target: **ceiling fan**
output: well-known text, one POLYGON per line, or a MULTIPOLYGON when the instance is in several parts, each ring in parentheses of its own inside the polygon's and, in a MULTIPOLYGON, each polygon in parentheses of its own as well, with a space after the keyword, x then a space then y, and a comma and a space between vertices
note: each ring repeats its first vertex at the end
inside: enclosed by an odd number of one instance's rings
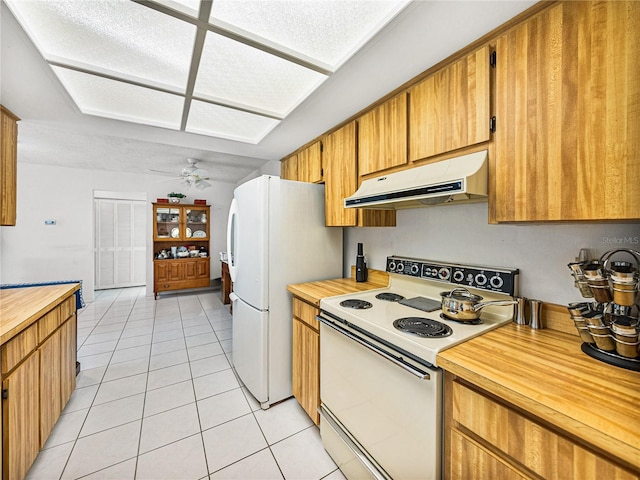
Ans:
MULTIPOLYGON (((194 187, 199 190, 203 190, 213 185, 207 181, 211 179, 206 171, 197 167, 197 159, 188 158, 187 161, 189 166, 182 168, 181 172, 175 177, 169 180, 178 179, 182 179, 187 187, 194 187)), ((172 172, 163 171, 151 169, 147 169, 148 171, 173 175, 172 172)))

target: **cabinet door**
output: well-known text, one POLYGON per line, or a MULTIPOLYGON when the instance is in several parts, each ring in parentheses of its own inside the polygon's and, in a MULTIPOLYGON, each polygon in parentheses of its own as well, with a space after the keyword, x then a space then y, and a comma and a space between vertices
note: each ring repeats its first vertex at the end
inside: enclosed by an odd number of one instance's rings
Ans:
POLYGON ((61 336, 61 365, 60 369, 61 375, 61 406, 63 410, 75 389, 76 381, 76 367, 77 335, 77 318, 75 313, 61 326, 60 332, 61 336))
POLYGON ((197 263, 201 263, 194 260, 188 261, 189 260, 184 260, 184 275, 183 279, 188 280, 196 279, 198 277, 197 272, 197 263))
POLYGON ((325 221, 327 226, 395 226, 396 212, 388 210, 350 209, 344 208, 344 198, 350 196, 357 190, 359 183, 357 168, 357 123, 354 121, 325 137, 323 144, 323 156, 325 187, 325 221))
POLYGON ((39 452, 40 442, 39 387, 40 389, 39 372, 40 361, 38 350, 32 354, 3 381, 2 388, 7 390, 9 396, 2 401, 3 442, 3 479, 10 480, 23 480, 39 452))
POLYGON ((155 283, 164 282, 169 281, 169 262, 165 261, 158 262, 154 262, 155 283))
POLYGON ((294 317, 293 321, 292 346, 292 393, 302 407, 316 424, 319 424, 319 415, 317 411, 320 404, 319 373, 319 333, 308 326, 300 320, 294 317))
POLYGON ((322 145, 320 141, 317 141, 297 154, 298 181, 314 183, 319 183, 323 181, 322 158, 322 145))
POLYGON ((168 281, 174 281, 181 280, 185 279, 185 266, 187 262, 186 260, 181 261, 169 262, 168 269, 168 281))
POLYGON ((281 178, 288 180, 298 180, 298 170, 297 155, 295 154, 286 158, 281 161, 281 178))
POLYGON ((184 207, 183 211, 184 217, 184 239, 190 239, 199 241, 208 240, 209 236, 209 207, 188 206, 190 207, 184 207))
POLYGON ((323 142, 324 146, 323 152, 325 169, 325 221, 327 226, 356 226, 358 209, 344 209, 344 198, 350 196, 356 191, 358 183, 357 167, 356 122, 354 121, 325 137, 323 142))
POLYGON ((435 73, 409 90, 409 160, 414 161, 479 143, 488 141, 490 137, 490 76, 489 47, 486 46, 435 73))
POLYGON ((200 279, 205 278, 209 278, 210 265, 209 260, 207 257, 206 261, 198 261, 196 264, 196 277, 200 279))
POLYGON ((638 59, 640 55, 640 2, 561 2, 511 30, 497 40, 496 101, 495 220, 502 221, 585 220, 637 220, 640 216, 640 141, 640 124, 638 59))
POLYGON ((406 164, 407 160, 407 93, 402 93, 392 98, 359 118, 358 141, 358 174, 362 176, 389 168, 406 164))
POLYGON ((154 215, 155 219, 154 226, 154 240, 163 239, 180 238, 181 209, 178 207, 165 207, 154 205, 154 215))
POLYGON ((55 424, 62 410, 61 375, 61 330, 59 329, 42 343, 39 349, 40 367, 40 438, 42 443, 39 448, 42 448, 44 444, 55 424))
POLYGON ((0 225, 7 226, 15 226, 16 222, 17 169, 17 122, 19 119, 3 107, 0 110, 0 221, 0 225))

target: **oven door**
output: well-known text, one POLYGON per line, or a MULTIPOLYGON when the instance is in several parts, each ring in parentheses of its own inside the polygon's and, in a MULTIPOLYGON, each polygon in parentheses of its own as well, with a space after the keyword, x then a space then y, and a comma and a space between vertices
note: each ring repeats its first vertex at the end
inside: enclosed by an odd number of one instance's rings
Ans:
POLYGON ((324 313, 317 318, 320 322, 320 340, 321 434, 324 447, 348 478, 382 478, 436 480, 441 477, 442 431, 442 370, 421 364, 409 358, 406 353, 396 350, 362 331, 354 329, 324 313))

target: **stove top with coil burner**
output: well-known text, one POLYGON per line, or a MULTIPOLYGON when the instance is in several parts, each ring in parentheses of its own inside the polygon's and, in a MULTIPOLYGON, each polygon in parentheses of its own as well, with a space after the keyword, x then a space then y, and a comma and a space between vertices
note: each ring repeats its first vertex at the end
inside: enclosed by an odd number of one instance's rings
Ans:
POLYGON ((345 308, 358 309, 367 309, 373 306, 370 302, 363 300, 350 298, 340 302, 340 306, 345 308))
POLYGON ((405 317, 394 320, 393 325, 397 330, 422 337, 443 337, 451 335, 453 329, 439 321, 420 317, 405 317))
POLYGON ((320 310, 329 313, 331 317, 391 344, 436 366, 436 353, 511 321, 514 313, 513 306, 488 306, 483 308, 480 321, 457 322, 441 316, 441 308, 424 310, 425 302, 436 304, 441 302, 441 291, 463 286, 472 292, 482 296, 484 301, 513 299, 517 292, 518 270, 492 267, 467 266, 392 256, 387 259, 387 271, 389 275, 389 285, 384 288, 325 298, 320 301, 320 310), (422 320, 427 324, 443 325, 445 334, 441 336, 431 336, 431 330, 435 327, 421 325, 422 320), (341 303, 348 301, 359 300, 371 305, 365 308, 350 308, 341 303), (396 325, 408 324, 416 329, 418 333, 399 330, 396 325), (411 302, 418 297, 421 302, 411 302))
POLYGON ((399 294, 391 292, 383 292, 376 295, 376 299, 393 302, 398 302, 405 299, 405 297, 399 294))

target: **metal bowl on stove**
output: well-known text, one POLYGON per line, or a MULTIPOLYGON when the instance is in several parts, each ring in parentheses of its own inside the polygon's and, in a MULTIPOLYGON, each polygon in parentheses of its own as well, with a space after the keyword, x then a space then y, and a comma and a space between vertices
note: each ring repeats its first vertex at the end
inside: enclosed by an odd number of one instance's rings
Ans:
POLYGON ((478 319, 480 315, 480 310, 486 306, 493 305, 500 306, 513 305, 518 302, 515 300, 495 301, 481 302, 484 297, 472 293, 465 288, 456 288, 450 291, 440 293, 442 306, 442 312, 448 317, 462 321, 473 321, 478 319))

